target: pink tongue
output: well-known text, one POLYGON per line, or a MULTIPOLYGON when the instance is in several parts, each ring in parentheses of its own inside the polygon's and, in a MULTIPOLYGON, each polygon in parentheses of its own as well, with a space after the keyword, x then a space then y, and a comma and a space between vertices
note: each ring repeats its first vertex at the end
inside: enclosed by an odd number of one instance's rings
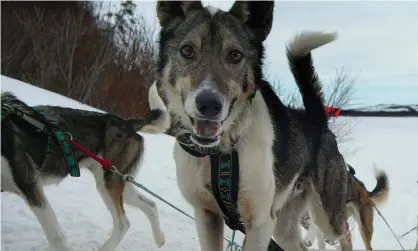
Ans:
POLYGON ((220 123, 216 121, 198 120, 196 120, 195 124, 195 128, 198 135, 198 136, 205 137, 215 137, 219 135, 220 123))

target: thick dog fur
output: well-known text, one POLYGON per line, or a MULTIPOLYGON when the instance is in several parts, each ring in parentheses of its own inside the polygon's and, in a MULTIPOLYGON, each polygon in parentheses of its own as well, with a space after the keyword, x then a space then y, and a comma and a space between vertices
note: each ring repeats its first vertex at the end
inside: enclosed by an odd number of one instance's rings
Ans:
MULTIPOLYGON (((35 130, 33 126, 25 123, 20 117, 12 116, 2 121, 1 134, 1 187, 2 191, 12 192, 22 197, 28 205, 41 224, 50 245, 55 251, 68 251, 72 250, 69 246, 58 224, 57 219, 44 193, 43 185, 59 182, 68 176, 69 172, 64 160, 60 147, 55 144, 55 148, 50 155, 46 155, 47 139, 44 134, 35 130)), ((65 132, 69 132, 78 143, 95 153, 111 160, 121 173, 134 175, 139 169, 144 150, 144 144, 143 137, 137 131, 156 133, 165 131, 169 126, 169 119, 167 111, 157 92, 156 83, 150 88, 149 95, 151 112, 143 119, 125 120, 115 115, 53 106, 35 106, 38 110, 58 120, 60 128, 65 132)), ((100 247, 99 251, 111 251, 116 248, 131 225, 125 214, 124 203, 138 208, 144 212, 150 221, 155 242, 159 247, 163 245, 165 241, 160 225, 156 204, 138 192, 132 184, 126 183, 118 176, 109 171, 105 171, 98 163, 82 154, 79 150, 73 149, 75 156, 81 167, 86 166, 94 175, 97 189, 113 218, 113 232, 107 241, 100 247)), ((1 95, 2 108, 8 106, 20 109, 29 114, 33 113, 32 109, 8 91, 1 95)))
MULTIPOLYGON (((372 191, 368 191, 362 182, 354 176, 352 172, 348 172, 347 195, 347 206, 348 212, 347 219, 353 215, 355 220, 358 223, 360 232, 365 246, 366 250, 373 250, 371 244, 373 233, 374 205, 379 206, 383 206, 387 200, 389 192, 389 182, 387 174, 382 170, 375 169, 376 185, 372 191), (359 190, 359 186, 364 191, 365 191, 370 200, 364 198, 363 194, 359 190)), ((302 218, 301 224, 308 232, 304 238, 304 242, 307 246, 311 246, 316 236, 318 243, 318 248, 325 249, 325 244, 323 235, 315 225, 311 223, 308 211, 302 218)), ((332 245, 335 244, 328 240, 325 241, 332 245)), ((353 170, 351 166, 349 166, 351 170, 353 170)))
MULTIPOLYGON (((287 250, 298 251, 307 249, 301 240, 300 232, 295 230, 301 216, 308 207, 315 216, 315 222, 329 239, 344 239, 348 231, 346 222, 347 176, 345 165, 332 132, 328 128, 320 84, 313 67, 311 51, 334 40, 335 34, 315 32, 302 33, 289 44, 287 52, 291 70, 302 95, 306 111, 293 110, 284 105, 269 84, 263 80, 262 71, 264 51, 263 43, 272 27, 274 1, 236 1, 229 11, 225 12, 212 7, 203 7, 200 1, 178 1, 174 2, 158 1, 157 13, 162 29, 160 33, 158 68, 158 84, 171 116, 172 124, 168 134, 175 135, 178 130, 187 130, 197 136, 211 139, 221 152, 229 152, 234 145, 239 154, 240 174, 238 209, 247 228, 243 251, 266 250, 272 234, 281 247, 287 250), (302 177, 310 180, 314 189, 300 201, 291 201, 296 181, 302 177), (312 149, 311 145, 320 138, 320 149, 312 149), (316 168, 306 169, 311 160, 316 168), (250 103, 249 99, 255 91, 255 96, 250 103), (300 205, 294 208, 293 203, 300 205)), ((183 196, 195 209, 196 225, 202 251, 221 251, 223 244, 223 215, 210 190, 210 157, 196 158, 187 153, 176 143, 174 150, 178 184, 183 196)), ((343 244, 344 251, 352 249, 350 241, 343 244)), ((204 147, 204 142, 199 139, 194 142, 204 147)))

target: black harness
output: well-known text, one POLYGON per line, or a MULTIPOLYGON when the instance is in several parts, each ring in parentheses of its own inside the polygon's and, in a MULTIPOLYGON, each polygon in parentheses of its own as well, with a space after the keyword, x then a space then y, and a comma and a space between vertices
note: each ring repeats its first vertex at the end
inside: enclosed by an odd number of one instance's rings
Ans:
POLYGON ((17 108, 6 104, 2 104, 1 111, 1 119, 2 123, 8 119, 13 119, 16 124, 24 123, 32 126, 39 132, 44 133, 47 137, 47 146, 46 155, 45 159, 51 154, 54 142, 57 142, 59 145, 66 163, 69 170, 69 174, 73 177, 80 177, 80 170, 74 154, 72 150, 71 145, 65 134, 58 126, 58 122, 53 118, 39 111, 34 108, 30 108, 32 111, 32 113, 25 112, 17 108))
POLYGON ((234 148, 231 153, 223 153, 219 151, 218 147, 204 148, 198 146, 191 141, 191 133, 185 132, 176 137, 179 144, 186 152, 195 157, 204 157, 209 155, 211 164, 211 181, 212 191, 215 198, 225 217, 225 222, 228 227, 233 230, 243 230, 243 222, 240 220, 240 216, 237 210, 237 205, 239 185, 239 164, 238 153, 234 148))
MULTIPOLYGON (((233 150, 229 153, 222 153, 218 147, 211 147, 209 148, 197 146, 191 139, 191 132, 185 132, 183 133, 178 133, 176 137, 177 140, 182 149, 191 155, 198 158, 204 157, 209 155, 211 166, 211 182, 212 192, 216 200, 224 215, 225 224, 232 230, 236 231, 237 230, 244 234, 245 234, 245 228, 238 210, 239 174, 239 163, 238 152, 235 150, 236 140, 233 144, 233 150)), ((271 238, 268 248, 268 251, 285 251, 271 238)))

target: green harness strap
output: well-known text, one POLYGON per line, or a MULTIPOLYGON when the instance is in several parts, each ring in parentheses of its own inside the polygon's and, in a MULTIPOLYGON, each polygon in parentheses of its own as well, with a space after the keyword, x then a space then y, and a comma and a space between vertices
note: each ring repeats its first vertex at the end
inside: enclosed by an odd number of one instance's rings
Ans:
POLYGON ((80 177, 80 170, 78 164, 76 160, 69 141, 65 136, 63 132, 57 127, 53 126, 55 127, 52 127, 52 130, 59 144, 64 155, 65 160, 69 169, 69 172, 72 177, 80 177))
POLYGON ((73 177, 80 177, 80 170, 78 164, 76 160, 69 141, 62 130, 56 125, 56 121, 48 120, 44 114, 33 107, 32 110, 37 114, 39 114, 39 118, 34 118, 30 116, 24 112, 14 107, 3 105, 2 108, 1 119, 2 121, 9 116, 14 114, 33 126, 38 130, 48 135, 47 151, 46 152, 47 156, 52 153, 53 145, 53 137, 57 140, 59 144, 68 168, 69 168, 69 174, 73 177), (50 132, 52 132, 52 136, 50 132))
MULTIPOLYGON (((49 120, 45 117, 48 117, 40 111, 34 108, 32 109, 43 117, 42 118, 45 120, 46 126, 47 124, 46 129, 50 129, 54 135, 59 144, 68 168, 69 168, 69 174, 73 177, 80 177, 80 170, 78 164, 76 160, 69 141, 62 130, 57 126, 57 122, 53 120, 49 119, 49 120)), ((52 151, 52 144, 53 142, 50 135, 48 142, 48 147, 47 152, 51 153, 52 151)))

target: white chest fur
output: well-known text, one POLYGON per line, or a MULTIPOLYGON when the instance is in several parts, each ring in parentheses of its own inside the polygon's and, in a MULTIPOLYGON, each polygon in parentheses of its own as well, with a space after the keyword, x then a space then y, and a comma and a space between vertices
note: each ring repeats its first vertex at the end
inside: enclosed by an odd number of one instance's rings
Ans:
POLYGON ((182 194, 191 205, 197 208, 201 208, 217 212, 221 212, 216 203, 216 201, 208 187, 211 183, 211 177, 210 160, 209 156, 198 158, 192 156, 181 148, 177 142, 174 149, 174 157, 176 164, 176 172, 178 185, 182 194))

